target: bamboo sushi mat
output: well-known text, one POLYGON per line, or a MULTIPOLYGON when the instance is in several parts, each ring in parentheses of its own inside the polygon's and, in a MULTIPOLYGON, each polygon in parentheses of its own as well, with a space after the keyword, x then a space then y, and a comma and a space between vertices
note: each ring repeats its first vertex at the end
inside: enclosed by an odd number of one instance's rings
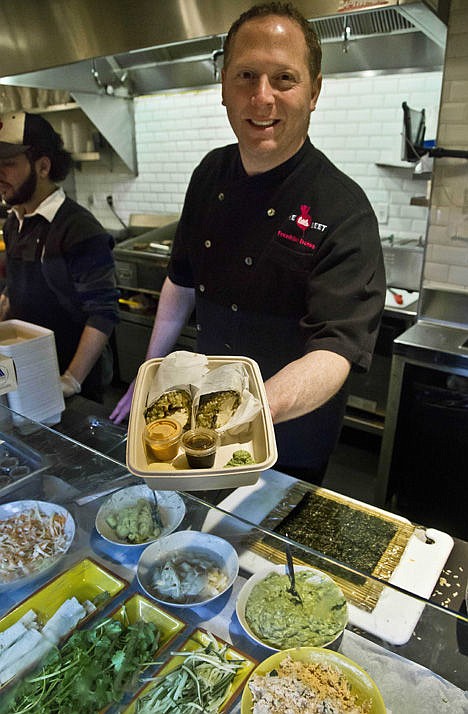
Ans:
MULTIPOLYGON (((389 514, 379 513, 363 504, 352 502, 335 494, 316 487, 299 484, 295 484, 273 510, 263 519, 260 526, 273 531, 291 512, 307 492, 314 491, 315 495, 338 503, 351 509, 383 520, 397 528, 373 570, 372 575, 382 581, 388 581, 400 561, 407 544, 415 528, 412 524, 403 522, 389 514)), ((369 612, 373 610, 384 588, 384 584, 358 574, 355 579, 360 582, 353 582, 342 575, 346 571, 338 566, 333 567, 326 559, 307 554, 307 558, 293 558, 296 565, 311 565, 329 574, 340 587, 347 600, 356 606, 369 612)), ((285 562, 284 551, 279 550, 274 540, 267 535, 259 535, 257 531, 248 535, 248 545, 251 550, 274 563, 280 564, 285 562)))

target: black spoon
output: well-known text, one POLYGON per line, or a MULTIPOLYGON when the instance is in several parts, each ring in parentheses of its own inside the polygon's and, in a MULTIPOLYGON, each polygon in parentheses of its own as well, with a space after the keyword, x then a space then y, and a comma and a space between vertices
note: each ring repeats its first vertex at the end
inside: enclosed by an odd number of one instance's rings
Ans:
POLYGON ((293 560, 289 544, 286 547, 287 568, 287 572, 290 582, 290 586, 287 590, 293 597, 297 599, 298 603, 296 604, 303 604, 302 599, 299 593, 297 592, 295 584, 295 576, 294 569, 293 560))

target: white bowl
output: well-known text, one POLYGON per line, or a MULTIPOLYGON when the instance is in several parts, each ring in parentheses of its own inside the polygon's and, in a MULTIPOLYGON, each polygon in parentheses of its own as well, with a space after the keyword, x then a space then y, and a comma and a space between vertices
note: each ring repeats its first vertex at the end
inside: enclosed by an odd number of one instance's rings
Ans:
POLYGON ((153 502, 153 492, 147 485, 135 485, 120 490, 112 494, 101 506, 96 516, 95 524, 98 532, 104 539, 114 544, 132 547, 141 547, 171 533, 179 526, 185 515, 185 504, 181 496, 176 491, 155 491, 160 515, 163 526, 160 536, 152 536, 142 543, 133 543, 118 537, 113 528, 106 523, 106 518, 115 512, 133 505, 141 498, 153 502))
MULTIPOLYGON (((255 642, 272 651, 277 652, 287 648, 275 647, 263 640, 252 630, 247 621, 245 615, 246 605, 250 595, 255 586, 272 573, 278 573, 282 575, 287 575, 286 565, 276 565, 272 564, 269 567, 252 575, 247 581, 239 593, 236 604, 236 610, 237 616, 242 627, 248 636, 255 642)), ((344 596, 341 590, 328 575, 317 569, 306 566, 295 566, 295 572, 308 571, 320 581, 333 584, 338 592, 344 599, 344 596)), ((346 613, 346 621, 341 631, 334 636, 331 640, 321 643, 317 646, 336 648, 339 646, 348 618, 348 613, 346 613)), ((300 603, 296 607, 301 608, 300 603)), ((307 646, 305 642, 303 646, 307 646)))
POLYGON ((55 513, 65 517, 64 530, 64 538, 63 549, 50 556, 43 557, 39 555, 36 560, 36 564, 28 568, 29 572, 19 574, 4 580, 0 574, 0 591, 24 586, 51 569, 62 559, 71 547, 75 534, 75 523, 73 518, 69 512, 62 506, 49 502, 33 500, 20 500, 0 505, 0 523, 14 517, 18 518, 25 513, 37 507, 42 514, 51 516, 55 513))
POLYGON ((147 547, 140 557, 137 568, 137 578, 142 588, 148 596, 162 603, 176 607, 195 607, 208 603, 221 595, 231 587, 238 574, 239 566, 238 556, 233 546, 223 539, 208 533, 196 531, 179 531, 160 539, 147 547), (177 602, 158 593, 152 585, 152 580, 156 565, 163 563, 172 557, 182 555, 196 555, 206 556, 214 565, 222 570, 228 579, 225 585, 220 591, 208 596, 201 595, 188 602, 177 602))

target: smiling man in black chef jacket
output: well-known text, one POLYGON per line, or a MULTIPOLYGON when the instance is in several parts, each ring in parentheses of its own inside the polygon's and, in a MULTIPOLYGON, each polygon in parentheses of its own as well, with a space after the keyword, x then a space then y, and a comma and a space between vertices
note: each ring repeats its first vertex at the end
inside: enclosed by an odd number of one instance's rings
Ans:
MULTIPOLYGON (((259 362, 275 427, 279 455, 277 469, 320 484, 341 429, 346 399, 346 382, 350 369, 369 370, 385 297, 385 276, 376 217, 363 191, 312 145, 308 137, 310 114, 315 110, 321 87, 321 49, 314 31, 292 5, 274 2, 252 7, 233 24, 225 41, 222 81, 222 100, 239 143, 211 151, 195 170, 190 181, 146 358, 162 357, 170 352, 180 331, 195 306, 197 327, 197 350, 204 354, 245 355, 259 362)), ((110 417, 119 423, 129 412, 133 383, 110 417)))

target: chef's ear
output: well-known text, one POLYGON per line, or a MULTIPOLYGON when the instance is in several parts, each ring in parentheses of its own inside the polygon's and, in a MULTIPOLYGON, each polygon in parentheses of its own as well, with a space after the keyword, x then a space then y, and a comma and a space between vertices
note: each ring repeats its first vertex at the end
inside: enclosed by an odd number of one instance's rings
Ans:
POLYGON ((313 82, 312 89, 310 105, 310 110, 311 112, 315 111, 318 98, 320 94, 322 86, 322 74, 320 73, 313 82))
POLYGON ((223 67, 221 71, 222 98, 222 105, 224 106, 226 105, 224 97, 224 89, 225 75, 225 71, 223 67))
POLYGON ((51 168, 51 159, 47 156, 43 156, 36 160, 35 165, 37 173, 40 178, 48 178, 51 168))

